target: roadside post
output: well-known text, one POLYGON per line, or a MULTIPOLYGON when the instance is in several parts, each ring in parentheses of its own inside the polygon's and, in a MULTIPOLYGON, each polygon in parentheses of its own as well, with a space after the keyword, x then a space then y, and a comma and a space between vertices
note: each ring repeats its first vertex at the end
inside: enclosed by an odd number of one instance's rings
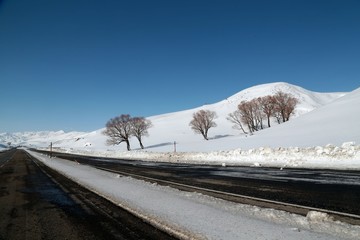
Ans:
POLYGON ((50 144, 50 158, 52 158, 52 141, 50 144))

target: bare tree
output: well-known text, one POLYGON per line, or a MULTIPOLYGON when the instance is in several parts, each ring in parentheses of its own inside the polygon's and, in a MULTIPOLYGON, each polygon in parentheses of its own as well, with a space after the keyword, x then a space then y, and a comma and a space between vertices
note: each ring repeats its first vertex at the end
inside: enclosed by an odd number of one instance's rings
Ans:
POLYGON ((271 116, 275 117, 278 123, 288 121, 296 106, 298 102, 298 100, 290 94, 284 93, 280 91, 275 94, 276 95, 256 98, 249 101, 242 101, 238 106, 238 110, 228 115, 227 119, 235 124, 233 128, 241 129, 245 133, 241 123, 244 123, 249 128, 250 134, 263 128, 263 120, 266 116, 268 127, 272 126, 270 125, 271 116))
POLYGON ((208 110, 199 110, 199 111, 193 114, 193 118, 191 122, 189 124, 196 134, 197 133, 202 134, 205 140, 208 140, 208 130, 212 127, 216 127, 217 125, 214 121, 214 119, 218 117, 217 116, 216 112, 208 110))
POLYGON ((299 100, 293 97, 289 98, 291 99, 288 99, 287 107, 285 109, 285 117, 286 121, 289 121, 291 114, 294 112, 295 108, 299 101, 297 101, 299 100))
POLYGON ((264 114, 266 115, 268 124, 268 127, 271 127, 270 120, 270 119, 273 114, 275 107, 275 100, 274 96, 269 96, 271 95, 259 98, 260 105, 264 114))
POLYGON ((241 115, 241 120, 247 125, 250 132, 251 134, 254 130, 254 123, 253 112, 251 108, 251 104, 247 101, 243 101, 238 105, 238 109, 241 115))
POLYGON ((298 100, 290 94, 282 92, 283 91, 279 91, 274 95, 275 111, 275 116, 280 114, 283 122, 288 121, 289 121, 290 116, 293 112, 298 102, 298 100))
POLYGON ((117 145, 123 142, 126 142, 127 146, 127 150, 130 151, 130 144, 129 139, 131 136, 131 131, 132 127, 131 123, 131 119, 130 115, 126 114, 122 114, 122 115, 116 117, 109 120, 106 124, 106 129, 102 132, 109 137, 107 140, 107 144, 110 145, 117 145))
POLYGON ((238 109, 240 113, 242 122, 243 122, 248 126, 250 133, 254 133, 252 132, 257 131, 260 129, 263 129, 263 114, 261 110, 260 104, 258 99, 254 99, 250 101, 243 101, 238 105, 238 109))
POLYGON ((260 99, 261 98, 255 98, 257 99, 253 99, 251 102, 253 105, 254 114, 255 118, 255 122, 256 130, 259 130, 264 128, 263 126, 263 122, 264 114, 262 110, 260 99))
POLYGON ((278 124, 281 124, 281 121, 282 117, 280 112, 275 109, 277 108, 275 108, 272 114, 272 115, 276 120, 278 124))
POLYGON ((241 112, 238 110, 234 111, 234 112, 229 114, 227 118, 227 120, 232 121, 230 122, 234 123, 233 128, 236 129, 242 130, 244 134, 248 134, 247 133, 244 129, 242 125, 241 118, 242 120, 241 112))
POLYGON ((141 148, 144 149, 144 147, 142 143, 142 136, 148 136, 148 130, 151 126, 152 128, 152 123, 150 120, 146 119, 143 117, 135 117, 131 119, 131 125, 132 129, 131 130, 131 134, 137 138, 139 142, 141 148))

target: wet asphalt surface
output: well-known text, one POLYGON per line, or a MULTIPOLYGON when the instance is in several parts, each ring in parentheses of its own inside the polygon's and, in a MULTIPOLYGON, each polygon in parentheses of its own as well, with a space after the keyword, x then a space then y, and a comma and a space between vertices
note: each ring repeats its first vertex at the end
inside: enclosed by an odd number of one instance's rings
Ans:
POLYGON ((11 239, 107 239, 174 239, 168 235, 152 227, 104 199, 92 193, 44 166, 40 169, 24 151, 16 150, 0 153, 0 240, 11 239))
POLYGON ((64 154, 55 154, 61 157, 87 164, 160 179, 227 192, 295 204, 360 215, 360 171, 309 170, 307 169, 287 169, 239 167, 204 166, 200 165, 180 164, 158 163, 128 160, 75 156, 64 154))

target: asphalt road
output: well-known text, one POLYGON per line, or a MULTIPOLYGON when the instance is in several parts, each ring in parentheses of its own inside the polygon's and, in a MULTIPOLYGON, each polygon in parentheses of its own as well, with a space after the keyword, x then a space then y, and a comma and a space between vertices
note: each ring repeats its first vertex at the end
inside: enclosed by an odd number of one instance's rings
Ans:
POLYGON ((116 239, 174 239, 168 235, 152 227, 123 210, 81 187, 57 173, 43 166, 39 167, 24 151, 16 150, 0 153, 0 240, 49 239, 116 239))
POLYGON ((71 159, 86 164, 108 168, 155 178, 165 180, 222 191, 244 195, 312 207, 360 215, 360 171, 343 171, 321 170, 295 169, 255 168, 251 167, 231 167, 209 166, 182 164, 157 163, 138 161, 130 161, 115 159, 99 158, 79 156, 75 156, 64 154, 55 154, 61 157, 71 159))

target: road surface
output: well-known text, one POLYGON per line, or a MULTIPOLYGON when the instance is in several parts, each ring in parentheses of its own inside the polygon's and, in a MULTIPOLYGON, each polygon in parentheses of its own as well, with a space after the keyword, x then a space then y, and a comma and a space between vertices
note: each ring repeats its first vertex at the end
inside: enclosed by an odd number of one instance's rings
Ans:
POLYGON ((342 212, 352 214, 360 215, 360 171, 308 170, 310 169, 286 169, 243 167, 229 167, 180 164, 161 163, 103 158, 80 156, 58 153, 54 153, 54 155, 76 161, 82 163, 145 176, 165 180, 222 191, 277 201, 342 212))
POLYGON ((12 150, 0 153, 0 240, 10 239, 14 240, 37 239, 75 239, 173 239, 173 238, 138 219, 102 198, 92 193, 44 166, 38 167, 39 162, 35 163, 32 158, 28 156, 26 152, 21 150, 12 150))

